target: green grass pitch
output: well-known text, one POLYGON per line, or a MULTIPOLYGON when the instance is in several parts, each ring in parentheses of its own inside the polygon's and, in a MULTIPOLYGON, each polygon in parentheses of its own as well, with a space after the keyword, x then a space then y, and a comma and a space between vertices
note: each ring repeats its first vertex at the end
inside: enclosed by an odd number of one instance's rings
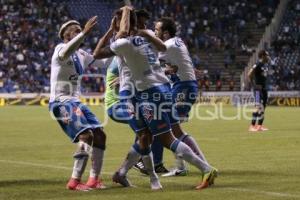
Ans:
MULTIPOLYGON (((189 166, 190 172, 188 176, 180 177, 161 178, 161 182, 164 187, 163 191, 154 192, 150 190, 148 178, 141 175, 135 170, 130 171, 129 178, 138 188, 123 188, 111 182, 111 175, 120 165, 133 141, 134 135, 128 126, 109 121, 105 129, 107 136, 107 147, 103 172, 103 179, 109 189, 86 192, 75 192, 66 190, 65 185, 71 173, 72 161, 72 155, 75 147, 63 133, 57 123, 50 118, 47 107, 31 106, 0 107, 0 200, 18 199, 23 200, 40 200, 44 199, 79 200, 109 200, 113 199, 120 200, 132 200, 136 199, 145 200, 179 199, 186 200, 198 199, 209 200, 274 199, 300 199, 300 108, 274 107, 267 108, 265 125, 271 130, 267 132, 251 134, 247 130, 250 121, 245 120, 235 120, 231 121, 219 119, 208 121, 193 119, 184 125, 185 130, 196 138, 210 163, 219 169, 220 173, 213 187, 202 191, 196 191, 192 188, 200 181, 201 175, 195 167, 189 166)), ((169 151, 165 150, 164 158, 166 167, 172 167, 174 161, 173 156, 169 151)), ((92 107, 93 111, 103 120, 104 113, 102 108, 92 107)), ((227 106, 223 113, 230 115, 236 112, 236 108, 227 106)), ((202 107, 202 113, 206 109, 213 109, 210 107, 202 107)), ((83 179, 85 180, 88 174, 88 168, 83 179)))

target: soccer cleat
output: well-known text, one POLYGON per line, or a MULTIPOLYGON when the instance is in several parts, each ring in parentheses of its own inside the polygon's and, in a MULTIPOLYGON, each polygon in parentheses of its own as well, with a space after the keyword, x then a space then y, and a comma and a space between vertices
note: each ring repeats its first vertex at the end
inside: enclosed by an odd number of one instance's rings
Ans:
POLYGON ((125 187, 133 187, 133 186, 129 181, 125 175, 123 176, 120 175, 118 171, 116 172, 115 172, 112 178, 113 182, 118 183, 125 187))
POLYGON ((82 183, 78 180, 73 178, 71 178, 67 184, 66 188, 70 190, 83 191, 88 191, 92 189, 86 185, 82 183))
POLYGON ((250 125, 249 129, 247 130, 250 132, 257 132, 258 130, 256 126, 250 125))
POLYGON ((141 159, 137 164, 134 165, 134 169, 138 170, 143 174, 148 175, 148 172, 147 172, 143 163, 141 159))
POLYGON ((196 190, 201 190, 206 188, 209 187, 209 186, 214 184, 214 179, 217 177, 218 173, 217 169, 213 168, 210 171, 203 174, 202 182, 197 186, 196 185, 196 190))
POLYGON ((156 177, 152 177, 154 178, 150 178, 151 189, 154 190, 161 190, 162 188, 162 186, 158 178, 156 177))
POLYGON ((257 130, 260 131, 268 131, 269 129, 261 125, 257 125, 257 130))
POLYGON ((188 170, 186 169, 181 169, 173 168, 175 169, 171 169, 168 173, 163 174, 162 177, 166 177, 177 176, 186 176, 188 174, 188 170))
POLYGON ((169 171, 170 170, 166 169, 164 165, 162 164, 164 163, 161 163, 155 166, 155 172, 158 173, 168 173, 169 171))
POLYGON ((98 179, 93 177, 89 177, 88 182, 87 180, 86 186, 90 187, 88 188, 97 189, 106 189, 106 187, 101 180, 98 179))

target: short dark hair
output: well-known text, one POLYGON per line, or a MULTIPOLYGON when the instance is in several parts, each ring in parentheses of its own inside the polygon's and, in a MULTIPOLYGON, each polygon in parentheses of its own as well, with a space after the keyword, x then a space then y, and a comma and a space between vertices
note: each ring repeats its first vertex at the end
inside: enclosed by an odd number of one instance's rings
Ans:
POLYGON ((168 31, 171 37, 174 37, 176 34, 176 25, 173 19, 169 17, 165 17, 161 18, 157 21, 162 23, 162 28, 161 26, 162 31, 168 31))
POLYGON ((150 19, 150 13, 145 9, 139 9, 135 10, 135 13, 137 18, 141 17, 145 17, 146 19, 150 19))
MULTIPOLYGON (((137 22, 137 17, 135 12, 133 11, 135 10, 131 10, 130 13, 130 27, 131 31, 133 29, 135 29, 137 22)), ((122 16, 122 12, 124 11, 120 10, 117 10, 114 12, 114 16, 117 16, 121 18, 122 16)))
POLYGON ((259 59, 263 58, 265 56, 269 55, 267 51, 265 50, 260 50, 258 54, 259 59))

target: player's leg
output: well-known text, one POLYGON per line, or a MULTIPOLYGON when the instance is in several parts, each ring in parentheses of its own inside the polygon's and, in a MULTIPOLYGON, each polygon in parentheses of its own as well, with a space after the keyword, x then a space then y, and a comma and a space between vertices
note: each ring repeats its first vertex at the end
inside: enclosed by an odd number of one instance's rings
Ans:
POLYGON ((177 155, 189 163, 195 166, 202 171, 203 177, 202 181, 197 187, 197 189, 202 189, 208 187, 209 185, 214 183, 214 180, 217 175, 217 170, 202 160, 193 152, 191 148, 184 143, 175 138, 172 132, 167 132, 167 133, 159 135, 160 140, 161 140, 163 145, 167 148, 174 152, 177 155))
MULTIPOLYGON (((163 163, 163 150, 164 148, 160 141, 157 137, 154 137, 153 140, 151 147, 152 153, 153 153, 153 157, 155 172, 158 173, 168 173, 169 171, 170 170, 166 169, 163 163)), ((148 174, 146 170, 145 169, 142 159, 140 159, 140 161, 136 164, 133 166, 142 173, 147 175, 148 174)))
POLYGON ((252 132, 256 132, 257 130, 256 124, 258 120, 259 116, 261 101, 261 92, 259 90, 255 90, 254 92, 255 106, 255 110, 252 114, 252 119, 251 124, 249 128, 249 131, 252 132))
POLYGON ((67 188, 73 190, 79 190, 86 191, 90 188, 80 182, 81 178, 86 166, 90 152, 92 148, 93 135, 91 129, 91 128, 88 124, 86 119, 78 106, 78 103, 70 101, 63 103, 58 102, 50 104, 50 112, 52 112, 54 116, 59 123, 61 127, 73 142, 78 144, 77 150, 74 154, 74 165, 72 175, 67 185, 67 188))
MULTIPOLYGON (((140 109, 143 116, 144 120, 147 124, 151 132, 155 137, 159 137, 160 141, 162 142, 163 146, 173 151, 177 155, 181 157, 186 161, 194 165, 202 171, 205 177, 209 177, 204 179, 200 189, 207 187, 211 182, 212 184, 217 172, 217 170, 213 168, 207 163, 202 160, 193 152, 191 148, 184 143, 175 138, 171 131, 171 127, 168 115, 165 111, 168 103, 168 99, 162 95, 160 101, 155 101, 153 98, 148 101, 140 104, 140 109), (162 109, 158 109, 156 113, 155 111, 154 105, 159 105, 157 108, 161 108, 160 107, 161 102, 166 102, 166 106, 162 109), (210 175, 212 176, 207 176, 206 174, 210 175)), ((166 89, 165 93, 169 92, 166 89)))
MULTIPOLYGON (((173 108, 172 109, 177 111, 169 114, 170 121, 173 133, 175 137, 189 146, 193 151, 197 155, 205 162, 207 161, 203 153, 199 147, 195 139, 190 135, 183 131, 181 127, 180 122, 187 121, 192 106, 195 102, 197 97, 198 91, 197 84, 193 82, 189 82, 185 83, 186 87, 183 87, 183 85, 175 85, 172 89, 173 108)), ((184 162, 180 157, 176 156, 177 170, 176 168, 164 176, 181 175, 186 175, 187 171, 187 168, 184 162)))
POLYGON ((258 120, 258 130, 261 131, 267 131, 268 129, 269 128, 265 128, 263 125, 265 113, 265 110, 268 98, 268 95, 266 90, 262 90, 261 95, 262 102, 261 103, 261 107, 258 120))
POLYGON ((153 154, 153 159, 155 168, 155 172, 158 173, 165 173, 169 172, 165 167, 163 163, 163 152, 164 148, 159 139, 160 138, 154 137, 153 140, 151 147, 153 154))
POLYGON ((90 111, 88 107, 82 104, 80 104, 80 108, 87 121, 88 125, 92 127, 93 139, 91 155, 91 166, 89 178, 86 184, 88 186, 91 188, 98 189, 102 189, 106 188, 100 178, 101 172, 103 165, 104 152, 106 147, 106 136, 100 123, 94 114, 90 111))
MULTIPOLYGON (((131 186, 131 184, 128 180, 126 176, 127 172, 139 161, 140 157, 143 161, 145 169, 150 176, 151 189, 160 189, 161 187, 157 176, 154 170, 153 157, 150 146, 150 142, 149 137, 150 133, 144 121, 135 114, 128 122, 131 127, 137 135, 137 139, 132 147, 128 153, 126 158, 123 162, 120 168, 113 176, 113 181, 119 183, 125 187, 131 186)), ((132 100, 131 103, 135 104, 135 100, 132 100)))

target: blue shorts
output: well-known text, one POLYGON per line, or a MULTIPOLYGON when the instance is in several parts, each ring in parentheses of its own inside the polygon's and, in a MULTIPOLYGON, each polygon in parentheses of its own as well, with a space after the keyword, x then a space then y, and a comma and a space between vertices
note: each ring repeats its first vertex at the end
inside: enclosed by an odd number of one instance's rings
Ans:
POLYGON ((170 86, 171 85, 167 83, 162 85, 153 87, 148 89, 141 92, 137 92, 135 97, 136 101, 135 107, 136 113, 135 117, 129 122, 131 127, 137 132, 146 128, 149 128, 150 132, 155 136, 165 133, 170 131, 171 128, 169 118, 169 112, 171 112, 172 102, 172 96, 170 86))
POLYGON ((49 103, 49 109, 52 116, 53 117, 57 120, 61 127, 64 131, 70 138, 73 142, 78 142, 78 136, 83 132, 88 129, 92 130, 96 128, 102 127, 100 123, 94 114, 90 111, 88 107, 79 102, 72 101, 69 101, 65 102, 53 102, 49 103))
POLYGON ((173 124, 180 122, 187 121, 189 116, 189 113, 193 104, 194 104, 197 98, 198 94, 198 86, 196 81, 181 81, 174 83, 174 84, 172 88, 172 95, 173 109, 176 109, 177 113, 177 116, 172 115, 171 117, 170 115, 170 123, 173 124))
POLYGON ((115 121, 115 122, 128 124, 128 121, 134 116, 132 116, 134 112, 133 104, 132 106, 134 100, 132 96, 131 97, 131 92, 127 90, 126 90, 119 92, 120 100, 120 101, 111 106, 108 110, 107 108, 107 113, 110 118, 115 121))

